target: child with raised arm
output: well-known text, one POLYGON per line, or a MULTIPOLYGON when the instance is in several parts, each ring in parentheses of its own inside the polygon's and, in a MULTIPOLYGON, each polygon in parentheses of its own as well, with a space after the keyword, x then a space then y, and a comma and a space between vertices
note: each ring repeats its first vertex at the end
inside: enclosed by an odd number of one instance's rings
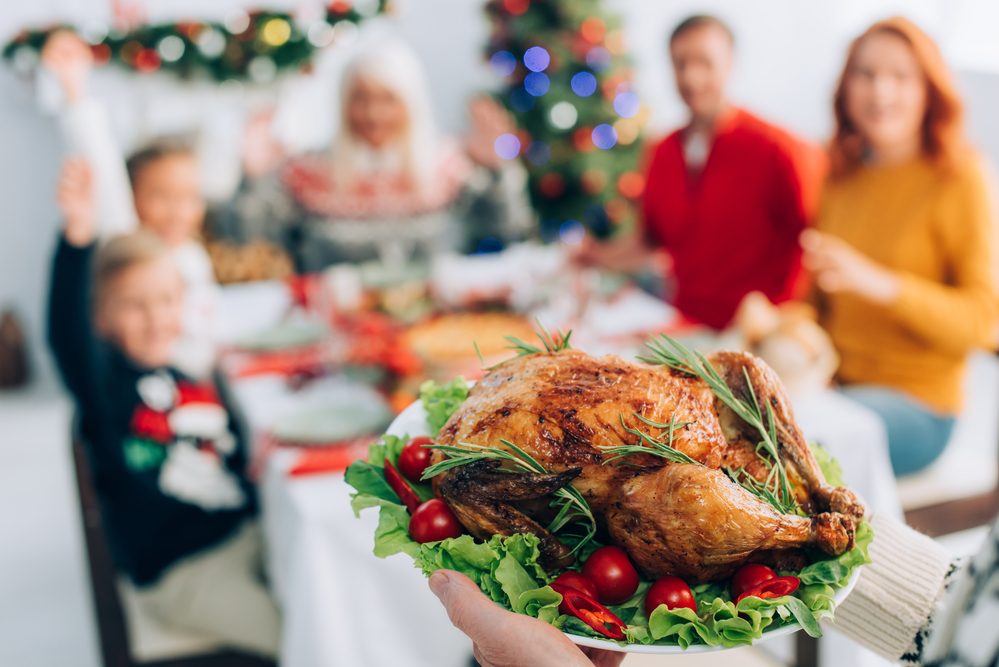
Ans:
POLYGON ((42 52, 42 63, 58 84, 61 96, 61 127, 70 151, 84 159, 68 165, 69 179, 87 179, 97 236, 103 239, 140 228, 149 230, 167 245, 179 269, 185 285, 183 336, 174 349, 174 363, 190 374, 203 376, 212 368, 215 352, 215 317, 217 309, 218 289, 210 259, 199 239, 206 215, 206 203, 201 189, 199 164, 193 146, 176 139, 160 140, 147 144, 125 160, 114 137, 106 108, 88 92, 87 80, 93 63, 89 48, 75 34, 59 30, 50 37, 42 52))
POLYGON ((275 655, 279 640, 279 615, 261 576, 262 551, 254 492, 245 475, 247 454, 231 412, 223 402, 214 382, 196 380, 173 365, 174 349, 181 337, 185 285, 170 247, 147 229, 116 237, 98 246, 91 179, 82 162, 70 160, 64 169, 58 196, 66 221, 54 260, 49 307, 49 342, 62 378, 75 400, 116 563, 137 587, 140 606, 163 623, 215 638, 222 644, 264 655, 275 655))

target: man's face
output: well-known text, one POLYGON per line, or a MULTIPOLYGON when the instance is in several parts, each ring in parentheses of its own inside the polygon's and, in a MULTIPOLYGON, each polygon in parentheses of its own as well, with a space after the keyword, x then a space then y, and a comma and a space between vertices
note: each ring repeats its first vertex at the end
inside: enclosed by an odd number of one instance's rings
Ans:
POLYGON ((693 28, 681 34, 669 46, 678 92, 683 101, 695 119, 713 119, 724 108, 726 97, 725 91, 732 65, 733 50, 730 38, 721 27, 709 24, 693 28))

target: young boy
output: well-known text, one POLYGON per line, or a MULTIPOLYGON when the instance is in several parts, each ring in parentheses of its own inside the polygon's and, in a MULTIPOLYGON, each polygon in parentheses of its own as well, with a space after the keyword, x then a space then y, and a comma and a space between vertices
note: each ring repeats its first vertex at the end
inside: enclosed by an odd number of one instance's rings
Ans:
POLYGON ((146 230, 112 238, 98 249, 91 190, 65 176, 58 195, 66 220, 54 262, 49 308, 49 341, 63 379, 75 399, 117 563, 139 589, 139 603, 162 622, 217 638, 221 643, 272 657, 278 648, 279 616, 260 575, 261 545, 258 529, 252 518, 256 511, 255 496, 244 474, 246 455, 230 414, 211 382, 198 382, 172 366, 175 345, 181 339, 184 284, 169 248, 157 236, 146 230))
POLYGON ((86 183, 93 195, 89 204, 95 212, 98 236, 106 238, 142 227, 157 235, 169 246, 186 285, 184 312, 184 335, 175 350, 174 363, 190 374, 205 375, 212 369, 215 357, 215 316, 217 308, 218 290, 210 259, 198 238, 205 220, 206 204, 201 188, 199 163, 192 146, 177 140, 160 140, 147 145, 125 161, 115 138, 106 108, 88 92, 87 81, 93 64, 90 49, 80 38, 66 31, 57 31, 49 39, 42 51, 43 70, 56 82, 61 100, 60 122, 70 151, 84 159, 69 161, 63 177, 86 183))

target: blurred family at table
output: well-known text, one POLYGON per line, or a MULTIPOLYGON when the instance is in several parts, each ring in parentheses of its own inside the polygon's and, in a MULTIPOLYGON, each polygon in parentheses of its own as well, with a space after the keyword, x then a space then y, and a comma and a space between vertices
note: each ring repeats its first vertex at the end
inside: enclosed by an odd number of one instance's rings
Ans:
MULTIPOLYGON (((259 576, 260 538, 251 518, 257 505, 245 474, 245 442, 212 376, 219 291, 203 238, 208 218, 231 239, 267 243, 302 272, 375 259, 390 265, 446 251, 483 252, 535 236, 523 167, 497 156, 493 142, 512 127, 512 120, 488 97, 470 103, 471 131, 461 142, 441 135, 434 124, 425 74, 414 54, 401 43, 380 43, 360 51, 346 68, 341 85, 338 135, 323 152, 289 157, 267 137, 266 117, 247 134, 246 175, 233 201, 211 213, 201 192, 197 156, 187 143, 163 137, 123 161, 100 103, 86 91, 89 50, 71 34, 56 32, 43 52, 43 63, 60 81, 65 103, 61 122, 73 157, 64 163, 58 196, 65 220, 54 263, 50 307, 50 342, 62 376, 77 402, 118 560, 152 612, 170 623, 193 625, 228 642, 266 655, 276 652, 278 616, 259 576)), ((835 133, 826 151, 734 105, 726 91, 738 45, 731 30, 715 16, 694 16, 679 24, 667 40, 677 88, 690 113, 689 123, 650 149, 640 228, 606 244, 587 238, 571 252, 576 264, 632 273, 652 265, 667 266, 668 298, 687 319, 717 331, 734 326, 763 349, 766 338, 781 335, 780 355, 799 346, 804 368, 826 367, 840 391, 879 414, 887 429, 893 466, 900 475, 924 469, 942 453, 963 403, 960 387, 971 351, 995 346, 999 308, 996 279, 995 226, 980 158, 964 138, 960 100, 939 51, 921 29, 899 17, 874 24, 851 45, 834 97, 835 133)))

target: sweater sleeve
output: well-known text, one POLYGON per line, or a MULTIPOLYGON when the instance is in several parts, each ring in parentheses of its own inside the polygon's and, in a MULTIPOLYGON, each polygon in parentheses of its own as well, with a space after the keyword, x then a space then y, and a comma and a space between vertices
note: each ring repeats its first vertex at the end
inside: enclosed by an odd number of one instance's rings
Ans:
POLYGON ((899 294, 891 309, 895 317, 911 332, 934 346, 960 354, 974 347, 992 348, 997 342, 999 315, 999 297, 997 293, 995 240, 996 230, 983 173, 977 168, 967 170, 953 186, 942 193, 937 223, 940 247, 947 257, 950 274, 946 283, 904 272, 899 274, 899 294))
POLYGON ((918 637, 926 634, 931 619, 943 594, 945 580, 953 562, 945 549, 928 537, 888 517, 876 516, 872 521, 874 540, 870 548, 871 563, 863 568, 855 588, 844 602, 836 609, 833 627, 859 643, 888 659, 896 662, 911 654, 918 637))
POLYGON ((100 396, 106 355, 94 332, 90 314, 90 275, 92 258, 96 243, 83 247, 74 247, 60 237, 53 264, 48 307, 48 341, 62 379, 81 407, 85 410, 100 396))
POLYGON ((60 118, 63 133, 71 151, 86 159, 94 173, 96 192, 98 221, 101 236, 106 237, 131 231, 137 227, 138 221, 134 208, 131 187, 125 167, 124 157, 113 135, 107 109, 96 99, 85 99, 65 107, 60 118))

